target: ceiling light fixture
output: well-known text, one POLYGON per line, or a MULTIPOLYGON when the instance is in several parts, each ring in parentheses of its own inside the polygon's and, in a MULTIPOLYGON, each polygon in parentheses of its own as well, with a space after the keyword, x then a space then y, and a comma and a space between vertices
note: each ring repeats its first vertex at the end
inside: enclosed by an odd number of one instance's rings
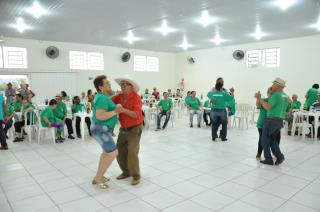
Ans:
POLYGON ((129 29, 127 37, 123 39, 125 40, 130 44, 134 44, 132 43, 138 40, 141 40, 139 38, 134 36, 132 31, 130 30, 129 29))
POLYGON ((19 17, 18 19, 17 17, 17 21, 15 25, 14 24, 14 29, 15 27, 18 31, 18 32, 22 33, 27 29, 29 28, 25 23, 23 18, 19 17))
POLYGON ((163 36, 165 36, 172 32, 177 31, 173 28, 169 27, 167 21, 165 20, 163 20, 161 27, 156 29, 156 31, 161 32, 163 36))
POLYGON ((285 11, 286 10, 291 6, 295 4, 296 2, 296 0, 276 0, 274 3, 275 5, 281 8, 281 10, 285 11))
POLYGON ((221 38, 219 33, 217 33, 214 39, 211 40, 211 42, 214 42, 217 46, 221 44, 221 43, 227 41, 221 38))
POLYGON ((188 43, 186 38, 184 37, 182 44, 179 45, 179 47, 184 48, 182 49, 186 50, 191 47, 194 46, 188 43))
POLYGON ((34 1, 32 7, 27 10, 30 14, 31 14, 36 18, 38 19, 39 18, 43 15, 46 14, 46 10, 42 8, 38 1, 34 1))
POLYGON ((262 40, 260 39, 268 34, 264 33, 263 33, 259 24, 256 25, 256 29, 255 33, 254 33, 250 35, 256 38, 256 40, 262 40))
POLYGON ((214 18, 209 15, 208 11, 202 11, 202 13, 201 17, 197 19, 197 22, 201 24, 202 24, 203 27, 206 27, 211 24, 214 23, 214 18))

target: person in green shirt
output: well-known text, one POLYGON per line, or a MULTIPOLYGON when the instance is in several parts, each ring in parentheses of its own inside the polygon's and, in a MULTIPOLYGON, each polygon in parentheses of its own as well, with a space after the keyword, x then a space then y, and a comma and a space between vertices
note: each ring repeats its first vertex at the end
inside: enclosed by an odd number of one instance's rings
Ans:
POLYGON ((48 106, 42 111, 40 116, 41 118, 41 125, 44 127, 49 127, 47 128, 55 127, 57 130, 57 134, 56 143, 63 143, 65 139, 64 138, 63 139, 61 135, 64 129, 64 122, 60 119, 54 116, 54 108, 55 110, 57 106, 57 102, 55 99, 51 99, 49 102, 49 106, 48 106))
POLYGON ((6 122, 5 123, 4 131, 5 133, 6 138, 8 139, 8 135, 7 134, 8 130, 12 127, 13 123, 14 110, 13 106, 9 103, 6 104, 7 110, 6 114, 8 118, 6 122))
POLYGON ((15 102, 13 103, 13 107, 15 112, 20 112, 22 107, 22 95, 20 94, 16 94, 15 98, 15 102))
POLYGON ((288 101, 289 97, 283 92, 285 86, 285 82, 282 78, 277 78, 273 81, 272 90, 272 96, 268 100, 268 102, 263 101, 261 97, 261 93, 259 92, 256 93, 255 96, 257 98, 257 102, 263 106, 267 111, 267 118, 263 127, 262 136, 262 140, 261 140, 263 148, 264 156, 265 159, 259 162, 268 165, 280 165, 284 160, 284 156, 281 151, 279 147, 279 142, 278 138, 280 134, 280 131, 283 126, 283 120, 285 119, 285 115, 288 105, 288 101), (276 162, 274 164, 270 149, 271 148, 273 154, 276 158, 276 162))
MULTIPOLYGON (((257 160, 260 160, 263 149, 261 141, 262 135, 263 126, 264 126, 266 118, 267 118, 267 111, 260 103, 257 98, 256 104, 257 108, 261 111, 259 111, 259 116, 258 118, 256 127, 257 127, 259 135, 258 145, 258 149, 256 157, 257 160)), ((272 87, 269 87, 267 91, 267 98, 263 98, 262 100, 267 103, 268 103, 268 99, 271 97, 272 93, 272 87)))
POLYGON ((207 95, 207 96, 210 100, 212 105, 211 104, 212 110, 211 109, 212 127, 212 142, 213 140, 214 142, 217 137, 217 132, 220 125, 221 123, 222 127, 222 128, 220 132, 220 136, 222 141, 227 141, 227 132, 228 116, 226 108, 227 107, 229 102, 234 100, 234 89, 230 89, 231 93, 231 96, 223 87, 223 82, 217 80, 216 85, 215 83, 215 88, 210 91, 207 95))
POLYGON ((210 101, 209 99, 205 101, 203 107, 204 107, 203 118, 206 125, 207 126, 211 126, 211 121, 212 123, 211 119, 210 112, 212 106, 210 101), (210 109, 210 110, 208 109, 209 107, 210 109))
POLYGON ((16 138, 12 141, 15 142, 20 142, 24 140, 22 133, 22 127, 24 127, 26 122, 27 122, 27 125, 31 125, 34 124, 35 114, 33 111, 35 108, 29 101, 28 99, 23 99, 22 102, 22 111, 21 109, 22 114, 21 119, 20 121, 16 121, 14 124, 16 134, 16 138), (27 120, 25 120, 25 115, 27 118, 27 120))
MULTIPOLYGON (((75 96, 73 100, 73 105, 71 106, 72 114, 78 113, 86 110, 84 106, 81 102, 79 96, 75 96)), ((80 138, 81 138, 81 132, 80 128, 81 118, 78 116, 76 116, 76 129, 77 137, 80 138)), ((85 121, 87 125, 88 131, 90 136, 92 136, 90 126, 91 128, 91 121, 89 117, 87 117, 86 116, 85 121)))
POLYGON ((190 98, 188 99, 187 104, 189 110, 190 118, 190 126, 192 129, 193 125, 193 118, 195 114, 197 117, 197 124, 199 129, 201 126, 202 110, 201 111, 202 107, 200 100, 196 96, 196 91, 192 91, 191 94, 190 98))
POLYGON ((55 109, 53 111, 55 117, 59 119, 64 121, 67 127, 68 131, 68 138, 71 139, 75 139, 75 137, 71 134, 73 134, 73 130, 72 121, 70 118, 67 118, 67 109, 66 104, 62 101, 62 97, 61 94, 57 94, 55 97, 56 102, 57 100, 57 105, 55 109))
POLYGON ((286 114, 286 118, 285 119, 288 123, 288 133, 290 136, 291 132, 292 125, 293 119, 293 112, 296 111, 300 110, 301 106, 301 102, 299 100, 298 102, 298 97, 295 93, 293 96, 292 94, 292 100, 289 99, 289 102, 286 114))
POLYGON ((184 100, 185 105, 187 105, 189 100, 191 97, 191 91, 188 91, 186 96, 184 100))
POLYGON ((124 108, 120 105, 115 105, 111 99, 108 96, 112 90, 110 83, 105 75, 99 75, 94 80, 94 85, 98 93, 96 95, 94 100, 92 121, 93 123, 91 130, 93 137, 100 145, 103 151, 101 155, 97 172, 94 178, 92 183, 97 185, 101 188, 104 189, 108 188, 107 180, 104 176, 105 173, 116 157, 117 157, 118 153, 117 147, 114 141, 112 136, 112 132, 118 120, 117 116, 124 108))
POLYGON ((315 102, 317 101, 317 95, 319 92, 319 84, 314 84, 311 89, 308 90, 305 96, 306 98, 305 105, 304 103, 304 108, 305 110, 309 110, 311 105, 315 102))
POLYGON ((162 129, 165 129, 166 126, 169 121, 171 114, 171 112, 173 104, 171 99, 168 99, 168 93, 166 92, 163 93, 163 98, 158 104, 160 111, 157 116, 157 127, 156 131, 160 130, 160 126, 161 118, 164 116, 166 116, 166 118, 163 126, 162 129))

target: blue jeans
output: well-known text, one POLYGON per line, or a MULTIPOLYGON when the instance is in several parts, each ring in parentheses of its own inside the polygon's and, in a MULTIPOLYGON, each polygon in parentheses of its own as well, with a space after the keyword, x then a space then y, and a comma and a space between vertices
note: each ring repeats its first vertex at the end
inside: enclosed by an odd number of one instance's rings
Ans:
POLYGON ((200 125, 202 116, 202 111, 200 110, 192 110, 194 109, 190 110, 190 124, 193 124, 193 116, 196 115, 197 115, 197 124, 200 125))
POLYGON ((210 113, 212 122, 212 140, 215 140, 217 136, 217 132, 220 125, 220 124, 222 125, 221 136, 222 139, 226 139, 227 135, 227 128, 228 120, 227 111, 224 109, 212 109, 210 113))
POLYGON ((159 130, 160 126, 161 119, 163 116, 167 116, 166 117, 165 121, 163 127, 164 129, 169 121, 171 114, 171 112, 169 111, 162 111, 158 114, 157 119, 157 127, 159 130))
POLYGON ((267 119, 264 125, 262 133, 262 140, 261 140, 264 153, 265 160, 271 162, 273 161, 271 154, 272 150, 273 155, 279 160, 284 158, 284 157, 279 147, 280 137, 279 138, 280 131, 283 125, 283 120, 279 118, 280 119, 272 118, 273 119, 268 118, 267 119), (270 150, 271 147, 271 151, 270 150))
POLYGON ((91 132, 93 136, 93 137, 101 146, 104 152, 109 153, 110 153, 116 150, 117 147, 116 146, 112 136, 113 128, 109 128, 106 126, 96 123, 92 126, 91 127, 91 132))

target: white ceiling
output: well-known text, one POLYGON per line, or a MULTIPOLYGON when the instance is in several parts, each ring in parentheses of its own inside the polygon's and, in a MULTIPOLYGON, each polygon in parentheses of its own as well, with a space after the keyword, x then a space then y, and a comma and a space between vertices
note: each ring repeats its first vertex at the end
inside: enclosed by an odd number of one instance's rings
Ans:
POLYGON ((185 35, 190 44, 196 45, 192 49, 212 48, 216 46, 209 41, 214 38, 217 27, 219 28, 221 38, 229 40, 221 45, 231 45, 251 42, 255 42, 255 38, 248 36, 254 32, 258 16, 262 31, 269 34, 261 40, 271 40, 320 34, 316 29, 309 27, 317 22, 320 10, 319 0, 300 0, 285 12, 273 5, 274 0, 38 0, 45 9, 49 10, 50 14, 37 19, 26 13, 26 9, 32 6, 33 0, 0 0, 0 36, 69 42, 116 46, 168 52, 178 52, 183 50, 179 47, 185 35), (204 28, 193 20, 201 15, 201 10, 207 10, 211 16, 218 17, 218 22, 204 28), (17 17, 23 17, 26 23, 34 28, 21 34, 9 25, 15 23, 17 17), (153 29, 160 27, 163 18, 167 20, 170 27, 178 28, 177 32, 170 34, 165 37, 153 29), (122 39, 131 28, 134 35, 143 39, 130 45, 122 39))

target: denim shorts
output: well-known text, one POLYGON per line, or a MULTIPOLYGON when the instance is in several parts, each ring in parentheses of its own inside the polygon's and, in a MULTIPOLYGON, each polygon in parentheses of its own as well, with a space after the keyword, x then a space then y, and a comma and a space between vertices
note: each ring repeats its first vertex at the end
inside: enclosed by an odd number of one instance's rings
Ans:
POLYGON ((110 153, 116 150, 116 145, 113 139, 112 135, 113 129, 103 125, 96 123, 91 126, 91 131, 94 138, 101 146, 104 152, 110 153))

